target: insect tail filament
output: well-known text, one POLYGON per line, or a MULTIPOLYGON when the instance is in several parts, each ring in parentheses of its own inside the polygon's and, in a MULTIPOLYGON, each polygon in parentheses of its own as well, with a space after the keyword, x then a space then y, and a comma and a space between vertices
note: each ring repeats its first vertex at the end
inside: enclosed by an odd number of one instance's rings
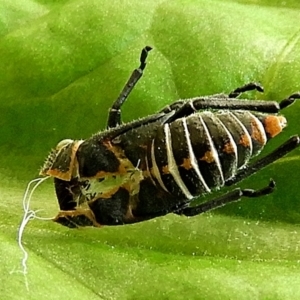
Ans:
POLYGON ((29 208, 30 202, 33 194, 36 188, 43 182, 47 179, 51 177, 50 176, 46 176, 48 177, 34 179, 29 182, 25 191, 22 201, 24 213, 20 226, 18 230, 18 244, 20 248, 23 253, 23 257, 21 261, 22 269, 21 271, 13 271, 10 273, 17 272, 21 272, 24 276, 25 280, 25 284, 27 291, 29 291, 29 287, 27 277, 28 269, 27 267, 28 253, 25 249, 22 242, 22 238, 24 231, 25 228, 29 221, 33 219, 46 220, 53 220, 53 218, 45 218, 36 216, 36 213, 41 210, 34 211, 29 208), (31 184, 35 184, 32 189, 30 192, 31 184))

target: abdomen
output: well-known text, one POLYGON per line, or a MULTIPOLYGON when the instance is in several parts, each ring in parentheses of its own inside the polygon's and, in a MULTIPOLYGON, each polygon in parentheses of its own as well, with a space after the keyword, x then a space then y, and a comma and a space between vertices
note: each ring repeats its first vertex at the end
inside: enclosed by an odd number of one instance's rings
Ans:
POLYGON ((247 164, 250 159, 261 151, 268 139, 280 132, 285 125, 285 120, 282 116, 267 115, 245 111, 226 111, 214 112, 206 111, 193 114, 185 118, 181 118, 169 124, 165 124, 158 128, 155 137, 148 146, 147 155, 147 164, 152 180, 165 191, 178 198, 185 199, 191 199, 204 193, 208 193, 212 189, 222 187, 226 181, 234 176, 238 170, 247 164))
POLYGON ((138 168, 143 172, 143 178, 141 182, 135 209, 138 215, 146 215, 151 213, 165 211, 165 213, 173 211, 178 207, 198 196, 208 193, 213 189, 221 187, 238 172, 238 170, 247 164, 251 158, 259 153, 269 139, 279 133, 285 125, 286 121, 284 117, 273 115, 268 115, 246 111, 224 111, 212 112, 208 111, 198 112, 187 117, 178 119, 168 124, 153 123, 130 131, 120 137, 119 145, 124 151, 125 156, 138 168))

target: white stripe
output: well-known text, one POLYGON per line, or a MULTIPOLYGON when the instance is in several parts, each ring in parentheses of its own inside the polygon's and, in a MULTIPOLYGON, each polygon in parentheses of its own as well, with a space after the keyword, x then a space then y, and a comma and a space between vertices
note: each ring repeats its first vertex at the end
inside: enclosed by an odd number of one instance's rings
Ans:
POLYGON ((171 140, 171 134, 170 129, 168 124, 165 124, 164 127, 165 136, 166 140, 166 144, 168 163, 168 169, 170 173, 173 177, 176 183, 179 187, 186 197, 187 199, 191 199, 194 198, 190 193, 188 189, 182 180, 179 173, 174 156, 173 155, 171 140))
MULTIPOLYGON (((210 146, 211 150, 214 160, 215 161, 220 174, 222 183, 220 184, 223 185, 224 183, 224 178, 221 165, 218 154, 208 129, 205 123, 200 115, 199 116, 200 120, 202 123, 205 133, 207 136, 210 146)), ((210 112, 204 112, 201 114, 212 115, 212 113, 210 112)))
POLYGON ((153 178, 151 172, 149 168, 148 162, 148 158, 146 154, 145 158, 146 168, 146 172, 148 173, 146 173, 149 177, 153 184, 156 186, 156 183, 153 178))
POLYGON ((235 164, 234 169, 232 173, 233 177, 235 173, 236 173, 238 164, 238 159, 237 146, 231 134, 231 133, 226 127, 223 122, 219 119, 219 121, 222 126, 226 132, 230 142, 233 147, 234 151, 235 159, 235 164))
POLYGON ((210 190, 205 181, 199 169, 198 163, 193 150, 188 129, 186 121, 186 118, 183 118, 182 121, 184 129, 184 133, 185 135, 189 153, 190 161, 191 159, 191 164, 193 168, 198 176, 206 191, 206 192, 210 192, 210 190))
POLYGON ((153 174, 158 181, 158 182, 163 189, 167 192, 169 192, 165 186, 161 178, 160 173, 158 167, 156 163, 154 149, 154 140, 152 140, 151 151, 151 157, 153 172, 155 174, 153 174))
POLYGON ((230 112, 229 112, 230 114, 241 127, 248 139, 250 144, 249 145, 250 154, 247 161, 245 161, 245 163, 239 168, 242 168, 247 164, 250 159, 250 158, 252 155, 253 149, 252 140, 250 135, 248 131, 244 125, 238 118, 237 116, 230 112))
POLYGON ((248 112, 255 121, 258 127, 260 132, 262 133, 263 144, 264 146, 267 142, 267 138, 264 127, 260 120, 254 115, 250 112, 248 112))

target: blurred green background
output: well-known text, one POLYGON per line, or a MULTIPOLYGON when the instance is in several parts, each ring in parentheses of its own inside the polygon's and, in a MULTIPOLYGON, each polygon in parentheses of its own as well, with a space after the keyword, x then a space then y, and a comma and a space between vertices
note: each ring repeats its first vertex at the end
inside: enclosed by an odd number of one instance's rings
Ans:
MULTIPOLYGON (((0 195, 0 215, 1 299, 148 299, 300 299, 299 247, 300 197, 300 148, 239 185, 248 188, 258 188, 266 185, 271 177, 277 182, 277 190, 268 197, 243 201, 223 208, 215 212, 190 219, 171 215, 135 225, 97 229, 70 230, 49 221, 32 220, 25 230, 23 241, 29 255, 27 278, 30 290, 26 291, 24 275, 20 274, 22 253, 17 244, 17 232, 22 216, 22 196, 28 181, 38 176, 39 169, 51 148, 63 138, 86 138, 105 127, 108 109, 119 93, 131 72, 139 63, 140 50, 147 44, 153 47, 144 76, 123 107, 123 120, 128 121, 153 113, 176 99, 229 91, 249 81, 258 81, 265 87, 265 94, 249 93, 248 98, 280 100, 300 89, 300 1, 243 0, 209 1, 149 1, 43 0, 37 1, 23 0, 16 2, 0 0, 0 195)), ((39 187, 32 200, 31 209, 42 209, 38 215, 46 217, 54 216, 58 209, 51 181, 39 187)), ((294 134, 300 134, 299 116, 300 102, 283 111, 289 122, 289 127, 266 147, 263 156, 294 134)))

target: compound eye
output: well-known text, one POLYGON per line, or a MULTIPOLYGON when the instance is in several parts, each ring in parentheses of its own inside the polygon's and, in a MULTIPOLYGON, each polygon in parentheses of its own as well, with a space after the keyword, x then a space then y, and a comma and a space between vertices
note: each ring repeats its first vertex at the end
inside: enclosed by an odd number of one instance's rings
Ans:
POLYGON ((56 149, 57 150, 59 151, 60 150, 70 144, 74 142, 74 140, 70 139, 65 139, 63 140, 62 140, 57 144, 56 149))

